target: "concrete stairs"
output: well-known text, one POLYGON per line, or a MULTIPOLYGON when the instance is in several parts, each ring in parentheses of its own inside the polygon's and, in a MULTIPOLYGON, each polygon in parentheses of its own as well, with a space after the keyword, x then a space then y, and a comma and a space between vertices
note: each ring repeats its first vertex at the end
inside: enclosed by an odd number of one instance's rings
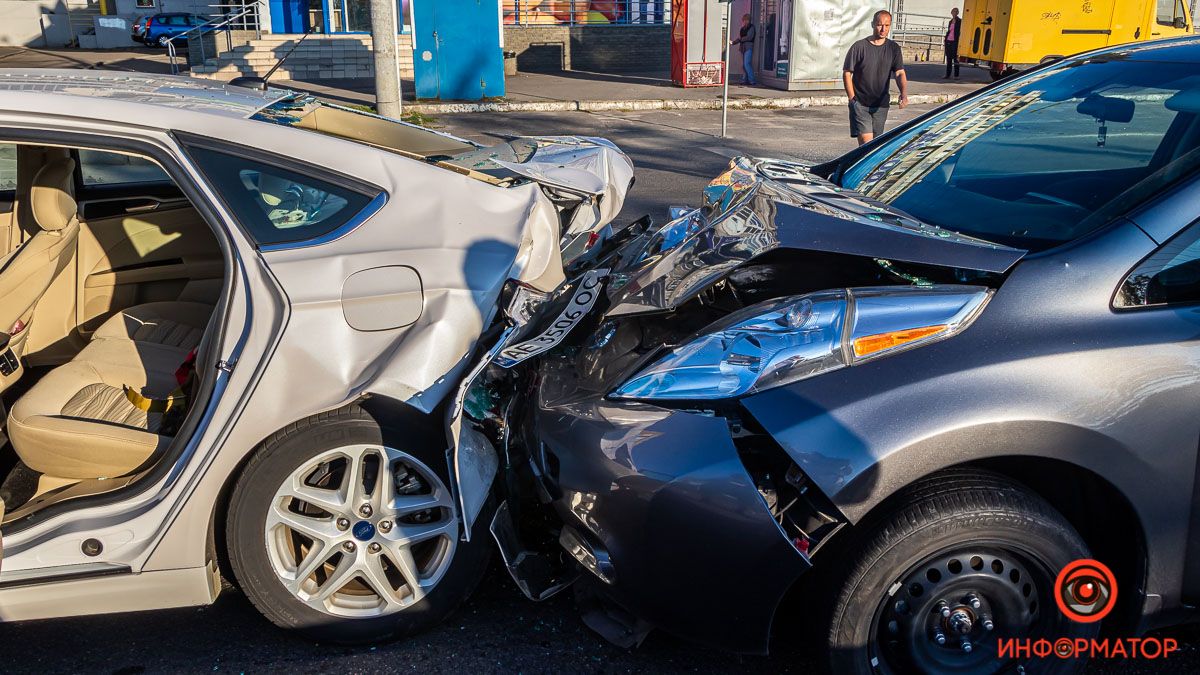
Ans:
MULTIPOLYGON (((358 78, 370 78, 374 76, 372 41, 368 35, 309 35, 274 74, 272 79, 311 80, 358 78)), ((263 35, 261 39, 253 39, 191 68, 191 76, 227 81, 240 76, 252 75, 263 76, 296 44, 299 37, 291 35, 263 35)), ((402 77, 413 77, 411 35, 398 35, 398 51, 402 77)))
POLYGON ((68 0, 65 4, 72 35, 79 47, 95 47, 95 33, 94 18, 101 16, 100 7, 98 0, 68 0), (86 44, 90 36, 92 44, 86 44))

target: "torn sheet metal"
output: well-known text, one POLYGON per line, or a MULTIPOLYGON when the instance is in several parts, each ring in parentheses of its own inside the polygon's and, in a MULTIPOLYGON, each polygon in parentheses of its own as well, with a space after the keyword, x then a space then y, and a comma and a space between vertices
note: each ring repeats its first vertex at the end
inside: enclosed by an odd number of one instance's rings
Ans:
POLYGON ((634 177, 633 164, 627 155, 611 142, 601 138, 568 136, 564 137, 548 136, 544 137, 516 137, 504 143, 459 154, 446 162, 473 171, 486 172, 501 168, 534 181, 551 191, 565 192, 576 200, 569 205, 575 209, 562 233, 564 250, 574 240, 598 230, 613 221, 620 212, 634 177))
POLYGON ((777 249, 810 250, 990 272, 1005 272, 1027 252, 931 226, 885 204, 837 186, 807 171, 803 165, 787 162, 739 158, 704 190, 704 206, 626 244, 620 252, 621 262, 614 268, 608 292, 611 307, 609 317, 673 309, 748 260, 777 249))

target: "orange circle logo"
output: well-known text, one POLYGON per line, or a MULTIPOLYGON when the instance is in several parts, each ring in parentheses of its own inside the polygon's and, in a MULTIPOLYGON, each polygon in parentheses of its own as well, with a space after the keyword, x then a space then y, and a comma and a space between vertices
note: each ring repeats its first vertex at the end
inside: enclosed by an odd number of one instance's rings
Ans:
POLYGON ((1106 565, 1094 560, 1084 559, 1074 561, 1062 569, 1055 582, 1055 598, 1060 611, 1071 620, 1082 623, 1090 623, 1100 621, 1112 611, 1117 597, 1117 586, 1114 575, 1106 565))

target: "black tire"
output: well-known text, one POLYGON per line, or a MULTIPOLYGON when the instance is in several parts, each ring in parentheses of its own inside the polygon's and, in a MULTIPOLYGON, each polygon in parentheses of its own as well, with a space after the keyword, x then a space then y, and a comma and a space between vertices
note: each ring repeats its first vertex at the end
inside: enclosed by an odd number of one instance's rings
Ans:
POLYGON ((1086 544, 1065 518, 1039 496, 1007 478, 986 472, 949 471, 915 485, 881 517, 865 524, 863 532, 845 549, 847 557, 829 587, 833 595, 827 633, 830 669, 835 673, 882 673, 951 670, 959 673, 996 672, 1024 665, 1024 672, 1077 672, 1084 664, 1081 660, 1057 658, 1009 661, 998 659, 999 638, 1089 638, 1097 636, 1100 623, 1074 623, 1061 614, 1054 599, 1054 580, 1059 570, 1074 560, 1090 557, 1086 544), (984 602, 967 637, 973 651, 967 652, 956 634, 943 629, 939 600, 949 600, 956 609, 978 587, 984 602), (994 617, 994 631, 984 631, 983 616, 994 617), (946 645, 933 643, 939 633, 948 640, 946 645))
POLYGON ((475 522, 470 543, 459 540, 444 576, 422 600, 396 613, 376 617, 351 619, 332 616, 307 606, 286 589, 272 568, 264 536, 267 511, 276 490, 298 466, 327 450, 354 444, 380 444, 402 449, 422 461, 449 485, 443 450, 434 433, 408 429, 400 431, 383 428, 363 409, 351 406, 296 423, 266 440, 246 465, 232 492, 226 530, 228 557, 242 591, 268 620, 280 627, 297 631, 316 641, 353 644, 391 640, 421 632, 439 624, 472 594, 486 571, 491 551, 489 531, 490 509, 486 507, 475 522))

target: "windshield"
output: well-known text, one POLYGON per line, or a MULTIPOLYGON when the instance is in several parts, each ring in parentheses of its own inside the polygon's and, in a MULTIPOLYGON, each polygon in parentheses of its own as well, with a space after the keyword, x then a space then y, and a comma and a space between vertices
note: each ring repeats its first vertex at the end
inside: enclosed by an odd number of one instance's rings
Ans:
POLYGON ((976 100, 928 120, 866 155, 843 175, 842 185, 884 202, 927 223, 1004 244, 1037 251, 1081 236, 1173 183, 1200 164, 1200 71, 1195 64, 1123 60, 1121 54, 1107 54, 1026 75, 976 100))

